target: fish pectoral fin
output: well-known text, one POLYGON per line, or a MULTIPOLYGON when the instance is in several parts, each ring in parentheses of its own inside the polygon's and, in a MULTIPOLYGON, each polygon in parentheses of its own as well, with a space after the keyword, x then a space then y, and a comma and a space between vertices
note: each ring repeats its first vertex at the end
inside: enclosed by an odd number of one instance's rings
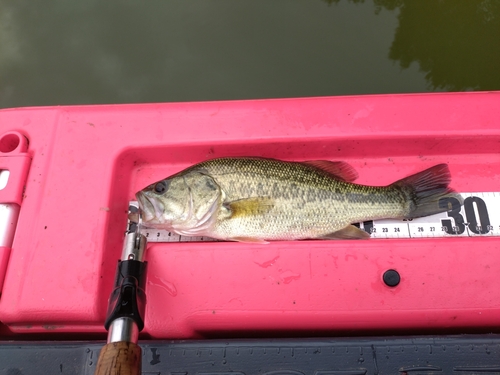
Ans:
POLYGON ((312 160, 303 162, 301 163, 321 170, 328 173, 333 178, 347 182, 353 182, 358 178, 358 174, 352 166, 347 163, 342 161, 338 161, 334 162, 325 160, 312 160))
POLYGON ((248 216, 261 215, 266 213, 274 207, 274 202, 271 198, 267 197, 254 197, 250 198, 245 198, 223 204, 230 212, 230 218, 248 216))
POLYGON ((320 237, 320 239, 366 239, 370 238, 370 234, 360 229, 353 225, 350 225, 338 231, 320 237))
POLYGON ((264 244, 268 244, 270 243, 266 241, 261 239, 256 238, 244 237, 234 237, 229 239, 229 240, 234 241, 247 243, 264 244))

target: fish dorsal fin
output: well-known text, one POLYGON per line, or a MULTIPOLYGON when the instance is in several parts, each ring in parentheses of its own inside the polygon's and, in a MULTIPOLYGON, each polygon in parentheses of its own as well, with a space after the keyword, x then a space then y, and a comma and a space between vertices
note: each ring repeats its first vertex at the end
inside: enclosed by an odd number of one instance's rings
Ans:
POLYGON ((358 178, 358 174, 352 166, 347 163, 342 161, 338 161, 334 162, 325 160, 312 160, 302 162, 302 164, 308 165, 326 172, 334 178, 347 182, 353 182, 358 178))
POLYGON ((250 198, 245 198, 230 202, 224 204, 230 212, 230 218, 249 216, 260 215, 264 214, 274 207, 274 202, 271 198, 267 197, 252 197, 250 198))
POLYGON ((322 239, 367 239, 371 236, 366 232, 360 229, 353 225, 349 225, 341 230, 319 237, 322 239))

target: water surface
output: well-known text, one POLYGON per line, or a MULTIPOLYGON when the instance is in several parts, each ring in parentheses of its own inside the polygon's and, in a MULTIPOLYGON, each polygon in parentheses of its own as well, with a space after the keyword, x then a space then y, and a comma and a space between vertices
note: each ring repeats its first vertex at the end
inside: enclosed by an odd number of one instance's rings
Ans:
POLYGON ((482 90, 500 90, 500 0, 251 0, 188 0, 108 1, 86 0, 76 2, 61 0, 38 2, 23 0, 0 0, 0 107, 40 105, 188 101, 386 93, 482 90))

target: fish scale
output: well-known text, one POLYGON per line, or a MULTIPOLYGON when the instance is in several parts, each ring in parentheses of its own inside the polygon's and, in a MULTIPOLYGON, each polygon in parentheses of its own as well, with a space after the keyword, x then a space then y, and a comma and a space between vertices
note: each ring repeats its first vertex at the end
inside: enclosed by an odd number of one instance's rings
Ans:
POLYGON ((288 240, 312 238, 367 238, 367 233, 349 224, 362 221, 389 218, 407 218, 425 216, 448 210, 438 204, 443 197, 453 198, 459 205, 463 201, 461 197, 448 188, 450 177, 448 167, 443 163, 384 187, 358 185, 351 182, 357 175, 350 165, 342 162, 317 161, 305 162, 287 162, 273 159, 255 158, 218 158, 197 164, 147 187, 137 194, 145 225, 184 234, 207 236, 219 239, 256 242, 270 240, 288 240))
MULTIPOLYGON (((485 237, 500 236, 500 212, 497 208, 500 204, 500 192, 475 192, 471 193, 460 193, 465 199, 465 203, 459 211, 449 212, 444 212, 411 220, 398 220, 390 219, 360 222, 356 225, 371 234, 371 238, 377 239, 400 238, 421 238, 456 237, 460 238, 467 237, 485 237), (464 222, 464 229, 462 232, 456 223, 464 222), (478 226, 482 227, 481 231, 473 230, 478 226)), ((143 228, 141 232, 147 237, 150 242, 209 242, 218 240, 205 236, 181 236, 167 230, 143 228)), ((130 201, 130 212, 132 216, 138 207, 138 202, 130 201)))

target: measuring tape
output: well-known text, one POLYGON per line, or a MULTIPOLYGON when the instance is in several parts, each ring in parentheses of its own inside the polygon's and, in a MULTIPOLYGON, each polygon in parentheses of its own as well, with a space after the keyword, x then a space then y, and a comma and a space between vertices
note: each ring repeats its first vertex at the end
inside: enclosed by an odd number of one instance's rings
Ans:
MULTIPOLYGON (((476 193, 461 193, 465 203, 460 207, 454 198, 444 198, 444 207, 449 207, 448 202, 455 208, 450 211, 411 220, 397 220, 391 219, 371 221, 366 221, 355 225, 371 234, 371 238, 418 238, 449 237, 500 236, 500 192, 480 192, 476 193)), ((151 242, 204 242, 217 240, 207 237, 186 237, 164 230, 142 228, 141 233, 151 242)), ((139 204, 135 201, 131 201, 129 205, 129 211, 137 211, 139 204)))

